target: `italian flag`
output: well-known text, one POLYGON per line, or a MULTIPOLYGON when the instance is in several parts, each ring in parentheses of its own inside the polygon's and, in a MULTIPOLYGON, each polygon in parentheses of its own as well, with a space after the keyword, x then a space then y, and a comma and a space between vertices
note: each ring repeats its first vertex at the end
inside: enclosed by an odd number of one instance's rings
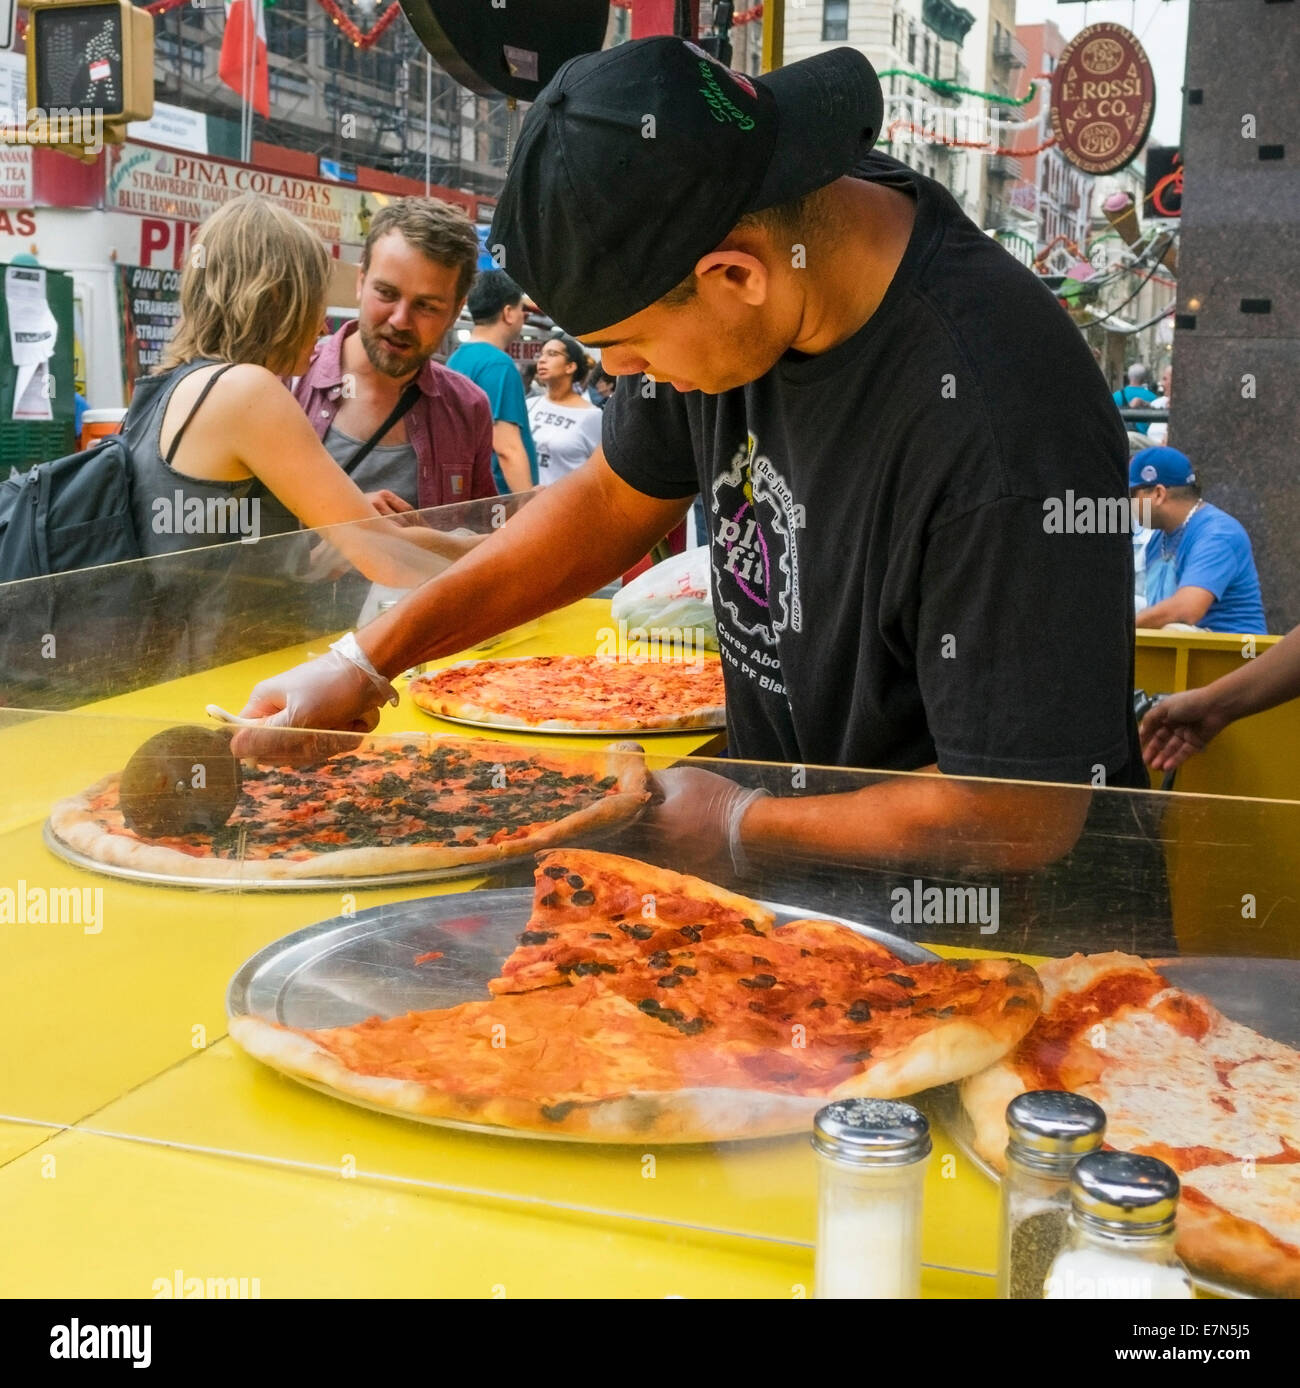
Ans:
POLYGON ((225 27, 219 61, 219 77, 265 118, 270 116, 269 75, 266 34, 262 0, 227 0, 225 27))

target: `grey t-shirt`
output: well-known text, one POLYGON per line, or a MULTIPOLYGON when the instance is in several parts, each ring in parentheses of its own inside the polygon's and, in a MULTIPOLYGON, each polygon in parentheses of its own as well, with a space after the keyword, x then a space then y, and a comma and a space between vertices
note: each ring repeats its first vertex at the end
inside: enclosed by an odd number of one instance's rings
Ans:
MULTIPOLYGON (((363 493, 386 489, 401 497, 413 507, 418 506, 418 460, 412 443, 407 442, 394 445, 377 445, 349 475, 363 493)), ((326 450, 342 467, 358 450, 365 440, 356 440, 333 424, 323 440, 326 450)))

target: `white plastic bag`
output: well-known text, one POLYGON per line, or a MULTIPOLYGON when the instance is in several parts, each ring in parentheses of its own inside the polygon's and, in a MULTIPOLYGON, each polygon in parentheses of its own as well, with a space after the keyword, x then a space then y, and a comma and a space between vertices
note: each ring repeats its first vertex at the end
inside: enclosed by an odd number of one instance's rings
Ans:
POLYGON ((639 639, 663 646, 675 642, 679 648, 718 650, 717 633, 711 597, 711 570, 709 550, 706 546, 685 551, 652 567, 619 591, 612 600, 612 615, 629 633, 639 630, 644 634, 639 639))

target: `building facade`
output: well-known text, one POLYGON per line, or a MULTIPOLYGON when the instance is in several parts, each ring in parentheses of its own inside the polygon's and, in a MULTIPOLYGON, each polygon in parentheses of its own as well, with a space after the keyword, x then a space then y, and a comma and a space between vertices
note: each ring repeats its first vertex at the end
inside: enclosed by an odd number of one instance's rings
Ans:
POLYGON ((845 44, 863 52, 881 75, 885 98, 885 128, 878 146, 945 185, 968 214, 980 222, 982 185, 977 156, 951 142, 968 137, 972 110, 960 95, 944 94, 903 74, 913 72, 962 86, 971 86, 971 50, 966 41, 979 11, 987 8, 988 0, 972 0, 969 8, 948 0, 810 0, 804 6, 787 5, 784 41, 784 58, 787 63, 845 44))
POLYGON ((1052 136, 1049 115, 1051 75, 1067 43, 1056 25, 1049 20, 1042 23, 1017 26, 1015 35, 1024 51, 1027 64, 1017 73, 1016 96, 1027 95, 1031 81, 1038 88, 1033 100, 1018 110, 1020 119, 1036 121, 1020 133, 1015 143, 1018 176, 1013 180, 1007 197, 1013 208, 1027 215, 1032 225, 1036 252, 1045 253, 1057 246, 1076 246, 1081 254, 1089 239, 1093 180, 1064 158, 1054 146, 1040 151, 1036 148, 1052 136))

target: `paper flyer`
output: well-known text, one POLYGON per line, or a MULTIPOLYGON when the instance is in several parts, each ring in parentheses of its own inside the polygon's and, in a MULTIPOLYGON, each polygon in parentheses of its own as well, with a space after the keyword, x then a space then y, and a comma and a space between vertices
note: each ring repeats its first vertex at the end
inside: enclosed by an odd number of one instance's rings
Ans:
POLYGON ((46 275, 43 269, 25 266, 11 266, 6 269, 5 294, 8 317, 11 353, 17 374, 11 418, 15 420, 49 420, 53 418, 49 364, 57 336, 57 322, 46 300, 46 275))

